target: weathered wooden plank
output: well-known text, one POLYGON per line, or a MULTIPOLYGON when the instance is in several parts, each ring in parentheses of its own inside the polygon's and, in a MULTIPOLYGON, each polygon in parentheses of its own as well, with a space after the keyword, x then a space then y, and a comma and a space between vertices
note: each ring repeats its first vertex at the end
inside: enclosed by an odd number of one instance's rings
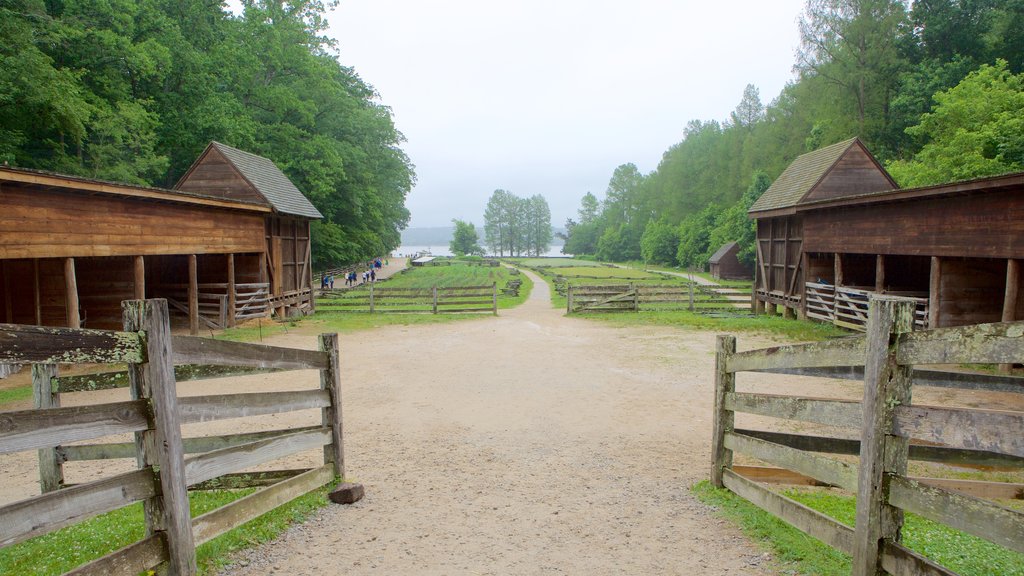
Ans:
POLYGON ((244 366, 258 368, 273 368, 283 370, 322 369, 328 364, 325 354, 317 351, 286 348, 185 336, 173 336, 174 364, 198 364, 244 366))
POLYGON ((142 358, 142 345, 138 334, 127 332, 0 324, 0 363, 26 364, 30 363, 53 364, 140 362, 142 358))
POLYGON ((735 422, 735 413, 726 407, 726 397, 730 394, 734 394, 736 378, 734 373, 728 372, 726 368, 729 359, 736 351, 736 337, 729 335, 717 335, 716 340, 716 351, 715 394, 713 420, 711 484, 718 488, 723 487, 722 475, 724 470, 732 464, 732 451, 725 446, 725 436, 733 430, 735 422))
POLYGON ((22 411, 0 412, 0 454, 43 448, 115 434, 138 431, 146 428, 148 408, 145 401, 140 400, 105 404, 22 411))
MULTIPOLYGON (((58 372, 56 365, 46 364, 32 364, 31 369, 32 375, 34 408, 41 409, 60 408, 60 399, 59 394, 54 393, 52 383, 58 372)), ((63 468, 55 447, 39 449, 38 454, 41 493, 46 493, 60 489, 64 483, 63 468)))
POLYGON ((915 332, 900 337, 897 355, 900 364, 950 364, 973 363, 1015 363, 1024 362, 1024 321, 1017 322, 980 324, 915 332))
MULTIPOLYGON (((159 466, 160 498, 162 513, 161 529, 166 533, 169 571, 176 576, 193 576, 197 571, 194 540, 192 536, 185 464, 173 363, 172 341, 169 322, 169 314, 166 300, 122 301, 124 323, 126 327, 137 327, 146 334, 146 362, 141 365, 142 391, 149 394, 149 402, 153 413, 152 430, 145 433, 139 444, 144 450, 144 461, 159 466)), ((136 366, 128 367, 138 373, 136 366)))
POLYGON ((1024 500, 1024 484, 1016 483, 937 478, 915 477, 909 477, 909 479, 929 486, 962 493, 979 498, 991 500, 1000 499, 1013 500, 1024 500))
POLYGON ((796 420, 852 428, 859 428, 862 417, 859 403, 847 401, 745 393, 726 394, 725 406, 729 410, 791 420, 796 420))
MULTIPOLYGON (((913 385, 922 386, 975 390, 1024 393, 1024 377, 963 372, 954 372, 914 369, 912 373, 913 385)), ((863 380, 864 371, 862 366, 845 366, 843 367, 781 368, 758 369, 757 372, 772 373, 835 379, 863 380)))
POLYGON ((901 436, 940 443, 949 446, 1007 454, 1024 457, 1024 412, 995 411, 917 406, 897 406, 895 413, 893 432, 901 436))
POLYGON ((155 495, 153 471, 147 468, 122 474, 94 482, 75 486, 14 503, 0 508, 0 546, 8 546, 58 529, 155 495))
POLYGON ((893 425, 894 407, 911 401, 911 371, 909 366, 900 366, 896 359, 896 351, 890 345, 891 341, 912 330, 913 303, 883 296, 871 298, 866 335, 865 374, 861 407, 863 412, 857 486, 856 515, 852 570, 852 576, 874 576, 879 572, 882 553, 881 544, 884 539, 897 541, 903 522, 902 511, 889 505, 885 500, 885 481, 893 474, 906 475, 909 443, 906 439, 889 435, 893 425))
POLYGON ((68 572, 63 576, 135 576, 154 568, 168 559, 165 537, 162 532, 150 536, 68 572))
MULTIPOLYGON (((1024 467, 1024 458, 1015 456, 998 454, 986 451, 961 449, 942 446, 931 446, 910 444, 909 455, 911 460, 938 462, 962 467, 1001 469, 1018 469, 1024 467)), ((736 433, 753 437, 803 450, 836 454, 860 454, 860 440, 824 437, 744 429, 737 429, 736 433)))
POLYGON ((183 397, 179 401, 181 423, 195 423, 268 414, 273 414, 306 409, 321 408, 330 404, 330 398, 326 392, 318 390, 253 393, 183 397))
POLYGON ((334 478, 332 465, 324 465, 289 479, 277 483, 208 513, 201 515, 193 520, 193 529, 197 543, 202 544, 297 497, 326 484, 334 478))
POLYGON ((916 481, 901 477, 893 477, 890 482, 889 503, 900 508, 937 522, 947 525, 1024 554, 1024 512, 1009 509, 988 501, 926 485, 916 481))
POLYGON ((860 366, 864 365, 865 342, 863 337, 850 337, 798 345, 774 347, 737 353, 731 357, 727 369, 731 372, 772 368, 790 368, 836 366, 860 366))
POLYGON ((310 467, 300 469, 288 469, 253 472, 244 472, 225 474, 214 479, 190 486, 189 491, 208 490, 230 490, 254 487, 263 487, 272 485, 309 471, 310 467))
POLYGON ((337 333, 326 333, 318 336, 318 348, 328 355, 328 367, 322 370, 320 374, 320 387, 329 397, 329 404, 321 410, 322 425, 329 428, 331 433, 331 441, 329 445, 324 447, 324 464, 332 463, 334 474, 339 477, 344 477, 345 473, 343 417, 342 402, 340 356, 337 333))
POLYGON ((883 542, 881 564, 883 569, 894 576, 958 576, 956 573, 895 542, 888 541, 883 542))
POLYGON ((813 478, 788 469, 775 467, 743 465, 734 465, 730 467, 734 472, 746 478, 755 482, 770 484, 802 485, 813 486, 821 486, 826 487, 831 485, 813 478))
MULTIPOLYGON (((243 444, 254 441, 294 432, 320 429, 320 425, 298 428, 256 432, 231 435, 183 438, 184 450, 186 454, 195 454, 243 444)), ((63 446, 58 449, 58 453, 62 461, 80 461, 123 458, 136 458, 136 448, 135 443, 119 443, 63 446)))
POLYGON ((766 511, 776 516, 811 536, 846 553, 852 552, 854 530, 832 518, 795 501, 765 488, 737 474, 731 470, 726 469, 722 478, 726 487, 766 511))
POLYGON ((322 446, 331 440, 330 429, 321 429, 287 434, 210 452, 187 459, 185 463, 185 473, 188 485, 197 484, 224 474, 232 473, 301 451, 322 446))
POLYGON ((811 477, 822 482, 852 491, 857 491, 857 467, 853 465, 830 458, 758 439, 733 433, 727 433, 725 437, 725 446, 733 450, 811 477))

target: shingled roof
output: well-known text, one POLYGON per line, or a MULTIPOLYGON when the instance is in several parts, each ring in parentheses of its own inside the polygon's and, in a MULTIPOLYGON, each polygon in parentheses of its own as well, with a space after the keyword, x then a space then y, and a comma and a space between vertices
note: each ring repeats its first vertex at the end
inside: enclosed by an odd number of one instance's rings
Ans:
POLYGON ((810 201, 851 196, 874 192, 880 192, 899 188, 893 179, 857 138, 851 138, 797 157, 771 185, 750 209, 752 217, 765 212, 793 212, 797 205, 810 201))
POLYGON ((734 242, 728 242, 724 244, 709 258, 708 263, 711 264, 715 264, 720 262, 722 258, 726 256, 729 252, 731 250, 737 246, 737 242, 733 241, 734 242))
POLYGON ((271 160, 214 141, 210 143, 193 165, 177 184, 176 189, 197 191, 231 198, 261 197, 278 213, 321 220, 322 215, 271 160), (224 159, 214 161, 210 156, 214 152, 224 159), (237 176, 232 176, 224 161, 230 164, 237 176))

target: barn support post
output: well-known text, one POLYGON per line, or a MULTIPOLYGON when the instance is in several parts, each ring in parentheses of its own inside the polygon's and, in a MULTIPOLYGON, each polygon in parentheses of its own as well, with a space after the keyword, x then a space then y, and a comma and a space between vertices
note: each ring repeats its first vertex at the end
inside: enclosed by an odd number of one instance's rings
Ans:
POLYGON ((0 273, 1 271, 3 276, 4 298, 4 303, 5 323, 13 323, 13 303, 11 293, 11 288, 10 275, 7 269, 7 261, 3 259, 0 263, 0 273))
POLYGON ((134 298, 137 300, 144 300, 146 291, 145 286, 145 267, 144 256, 138 255, 134 257, 134 298))
POLYGON ((880 294, 884 292, 885 286, 885 256, 881 254, 876 255, 875 287, 875 291, 880 294))
POLYGON ((929 310, 928 329, 934 329, 939 327, 941 319, 940 313, 941 295, 941 261, 939 257, 931 256, 929 287, 929 310))
POLYGON ((906 476, 909 440, 892 434, 896 406, 909 404, 911 400, 911 365, 898 365, 896 358, 897 336, 912 331, 914 304, 905 300, 882 296, 872 296, 870 300, 866 338, 864 389, 862 402, 863 420, 860 438, 860 453, 852 575, 857 576, 874 576, 885 573, 881 568, 881 559, 886 541, 899 542, 903 520, 903 510, 888 503, 889 479, 892 475, 906 476))
POLYGON ((188 255, 188 273, 189 277, 188 296, 188 308, 190 335, 198 335, 199 331, 198 294, 197 259, 195 253, 188 255))
POLYGON ((132 376, 132 393, 148 400, 152 411, 151 428, 141 433, 143 439, 136 444, 142 448, 141 460, 147 465, 159 467, 156 501, 148 508, 147 513, 155 513, 146 520, 155 524, 147 526, 147 531, 164 533, 168 551, 168 573, 174 576, 193 576, 197 572, 194 540, 187 491, 183 445, 174 371, 168 308, 166 299, 125 301, 122 306, 125 331, 145 333, 146 362, 142 364, 128 364, 129 372, 132 376))
POLYGON ((794 308, 787 305, 783 305, 782 314, 783 318, 792 320, 796 318, 796 314, 794 308))
POLYGON ((768 302, 766 301, 764 306, 765 310, 765 314, 769 316, 777 316, 776 304, 772 302, 768 302))
MULTIPOLYGON (((1008 259, 1004 300, 1001 319, 1002 322, 1013 322, 1016 318, 1020 271, 1019 261, 1015 259, 1008 259)), ((1012 364, 1005 363, 1000 365, 1000 371, 1008 373, 1012 368, 1012 364)))
POLYGON ((712 453, 711 482, 717 488, 723 488, 723 470, 732 465, 732 450, 725 447, 725 435, 733 431, 735 417, 734 412, 725 408, 725 400, 726 394, 735 392, 735 374, 727 371, 728 358, 736 352, 736 337, 729 335, 718 335, 716 341, 716 353, 715 390, 713 424, 712 453))
POLYGON ((79 300, 75 270, 75 265, 74 258, 65 258, 64 263, 65 288, 66 296, 65 302, 66 308, 66 316, 68 327, 73 328, 81 328, 81 321, 79 309, 79 300))
POLYGON ((322 408, 322 422, 325 427, 330 427, 332 438, 331 444, 324 446, 324 463, 333 463, 335 476, 344 477, 345 473, 343 438, 342 402, 341 391, 341 373, 339 356, 338 337, 337 333, 328 333, 319 335, 318 344, 318 349, 328 354, 328 366, 320 371, 320 388, 328 391, 330 399, 330 406, 322 408))
MULTIPOLYGON (((32 364, 31 371, 33 386, 33 404, 35 409, 60 408, 59 394, 54 393, 52 382, 59 372, 56 364, 32 364)), ((57 447, 38 449, 40 484, 41 493, 46 493, 58 490, 63 487, 64 481, 62 462, 57 452, 57 447)))
POLYGON ((802 320, 807 320, 807 287, 806 285, 809 280, 807 277, 810 267, 809 260, 809 255, 805 252, 801 252, 801 270, 803 270, 804 277, 804 281, 799 288, 799 292, 800 300, 797 309, 797 319, 802 320))
POLYGON ((33 287, 35 324, 42 326, 42 308, 41 289, 39 265, 39 259, 33 259, 33 287))
POLYGON ((227 327, 234 327, 236 324, 236 310, 237 300, 236 279, 235 260, 233 252, 227 255, 227 315, 226 319, 227 327))

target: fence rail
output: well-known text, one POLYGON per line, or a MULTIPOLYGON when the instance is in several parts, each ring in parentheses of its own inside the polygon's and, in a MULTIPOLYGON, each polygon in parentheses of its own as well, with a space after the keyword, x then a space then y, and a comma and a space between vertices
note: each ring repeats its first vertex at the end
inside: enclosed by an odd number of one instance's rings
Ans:
POLYGON ((568 284, 566 288, 567 313, 588 312, 601 312, 659 310, 685 310, 709 313, 728 311, 735 312, 737 305, 749 306, 749 296, 744 296, 740 302, 728 290, 691 283, 682 284, 644 284, 636 283, 599 285, 577 284, 568 284))
POLYGON ((421 288, 376 288, 373 283, 369 283, 366 288, 340 291, 322 291, 318 307, 322 311, 364 312, 377 313, 466 313, 489 312, 497 316, 497 284, 466 286, 456 286, 421 288))
MULTIPOLYGON (((907 460, 925 460, 957 466, 995 466, 1014 469, 1024 468, 1024 412, 951 408, 912 404, 911 394, 916 375, 921 374, 920 386, 936 383, 949 387, 967 382, 964 374, 943 377, 936 371, 913 371, 913 364, 950 364, 1024 361, 1024 321, 912 332, 917 304, 904 298, 870 296, 865 336, 737 353, 735 337, 719 336, 717 344, 712 484, 729 489, 812 536, 853 556, 853 575, 862 576, 884 573, 906 575, 954 573, 900 544, 903 511, 909 511, 1019 552, 1024 552, 1024 512, 1000 506, 993 498, 1024 498, 1024 484, 907 477, 907 460), (841 367, 841 372, 863 376, 864 396, 860 402, 737 392, 736 373, 743 371, 824 374, 841 367), (856 523, 852 528, 766 487, 762 481, 836 486, 857 493, 856 523), (842 427, 861 432, 857 440, 735 428, 736 412, 842 427), (733 466, 733 453, 740 453, 779 468, 733 466), (859 454, 857 465, 824 454, 859 454)), ((1002 390, 1024 394, 1020 378, 986 377, 988 387, 998 378, 1002 390)))
POLYGON ((135 574, 166 563, 169 574, 188 575, 196 573, 195 546, 344 474, 337 336, 322 334, 318 352, 170 335, 167 303, 163 300, 123 302, 125 331, 118 332, 0 325, 0 362, 31 363, 36 409, 0 413, 0 453, 39 450, 41 495, 0 507, 0 546, 12 545, 136 502, 145 502, 146 538, 74 570, 74 574, 135 574), (320 388, 315 390, 176 397, 176 381, 280 370, 320 370, 320 388), (321 425, 214 437, 182 438, 182 424, 320 408, 321 425), (132 457, 139 463, 136 470, 81 484, 65 485, 63 475, 64 462, 132 457), (186 489, 224 484, 234 487, 259 486, 259 491, 201 516, 190 518, 186 489), (294 453, 324 447, 324 465, 308 470, 281 470, 242 475, 238 472, 294 453), (128 386, 135 400, 60 408, 60 394, 68 391, 99 390, 128 386), (56 363, 128 362, 128 371, 62 378, 57 372, 56 363), (120 433, 135 433, 135 442, 65 445, 120 433))
MULTIPOLYGON (((869 298, 878 293, 867 290, 820 283, 806 282, 806 304, 808 317, 830 323, 853 330, 866 331, 869 298)), ((928 313, 929 299, 915 296, 893 296, 913 303, 913 328, 922 330, 928 328, 928 313)))

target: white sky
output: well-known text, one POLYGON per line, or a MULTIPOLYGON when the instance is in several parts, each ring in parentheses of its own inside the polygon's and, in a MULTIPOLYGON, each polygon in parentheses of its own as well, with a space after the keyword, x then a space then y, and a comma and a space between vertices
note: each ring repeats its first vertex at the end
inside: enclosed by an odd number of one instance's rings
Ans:
POLYGON ((589 191, 602 198, 615 167, 633 161, 644 174, 654 170, 666 149, 682 140, 685 124, 692 119, 723 121, 739 102, 746 83, 755 84, 767 105, 791 77, 803 0, 521 0, 343 0, 330 15, 328 35, 338 40, 340 63, 351 67, 380 93, 382 103, 392 108, 397 127, 409 139, 403 148, 416 166, 418 182, 406 201, 412 215, 411 227, 447 226, 453 217, 482 224, 485 204, 493 191, 500 187, 522 197, 543 194, 551 208, 553 225, 575 216, 581 197, 589 191))

